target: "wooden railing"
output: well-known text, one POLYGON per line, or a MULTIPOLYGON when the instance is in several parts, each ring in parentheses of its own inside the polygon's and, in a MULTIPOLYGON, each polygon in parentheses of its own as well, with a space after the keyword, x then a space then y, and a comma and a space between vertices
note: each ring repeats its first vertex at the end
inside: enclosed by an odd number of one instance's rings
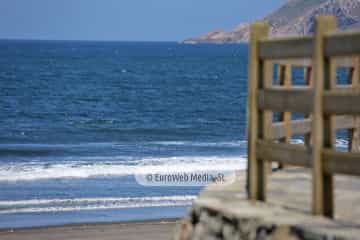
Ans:
POLYGON ((268 26, 260 21, 252 25, 249 50, 248 118, 248 183, 249 199, 254 200, 266 201, 266 191, 268 174, 271 162, 277 162, 283 165, 291 165, 311 168, 313 176, 313 214, 334 217, 334 197, 333 174, 360 175, 359 131, 360 123, 360 32, 336 32, 336 19, 331 16, 317 16, 314 37, 301 37, 282 39, 268 39, 268 26), (349 133, 349 152, 337 151, 335 146, 336 142, 336 130, 346 129, 349 133), (304 68, 304 86, 292 86, 292 67, 299 67, 304 68), (348 69, 348 85, 337 85, 337 67, 344 67, 348 69), (305 145, 290 144, 291 136, 300 134, 304 135, 305 145), (278 86, 273 84, 273 75, 274 65, 278 66, 278 86), (291 113, 303 113, 304 119, 292 120, 291 113), (279 113, 279 122, 273 122, 273 112, 279 113))

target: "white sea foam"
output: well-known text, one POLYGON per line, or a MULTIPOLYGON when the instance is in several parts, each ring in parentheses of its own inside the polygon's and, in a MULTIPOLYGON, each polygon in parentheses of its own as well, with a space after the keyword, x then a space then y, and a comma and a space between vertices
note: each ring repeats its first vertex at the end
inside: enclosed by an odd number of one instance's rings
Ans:
POLYGON ((131 204, 118 205, 102 206, 87 206, 65 207, 58 207, 36 208, 22 208, 18 209, 0 210, 0 214, 10 214, 25 213, 58 212, 80 211, 101 210, 115 209, 134 208, 160 207, 164 207, 169 206, 167 207, 180 206, 184 206, 191 205, 191 203, 179 203, 167 202, 164 202, 160 203, 153 203, 131 204))
POLYGON ((194 195, 174 195, 172 196, 162 196, 130 197, 121 197, 117 198, 113 197, 103 198, 78 198, 70 199, 72 198, 64 199, 30 199, 26 200, 4 201, 0 201, 0 207, 7 207, 22 206, 37 205, 60 204, 78 204, 101 203, 125 202, 135 202, 158 201, 192 201, 197 197, 194 195))
POLYGON ((336 147, 344 149, 347 149, 349 144, 349 141, 347 140, 341 139, 337 139, 336 142, 336 147))
POLYGON ((9 149, 7 148, 14 149, 48 149, 48 148, 52 149, 71 148, 92 147, 100 147, 113 146, 119 143, 115 142, 91 142, 89 143, 68 144, 56 144, 36 143, 23 143, 3 144, 5 143, 0 144, 0 149, 9 149))
MULTIPOLYGON (((5 144, 0 144, 0 148, 23 149, 23 148, 28 149, 54 149, 71 148, 94 147, 113 147, 121 145, 125 145, 127 146, 133 143, 111 142, 88 142, 90 143, 66 144, 55 144, 37 143, 5 144)), ((150 141, 138 142, 135 144, 141 144, 145 146, 154 144, 157 145, 173 145, 196 146, 210 146, 208 147, 215 146, 242 146, 247 144, 247 140, 236 140, 232 141, 218 142, 182 141, 150 141)))
POLYGON ((239 140, 237 141, 217 142, 203 142, 183 141, 160 141, 154 142, 155 144, 164 145, 169 145, 186 146, 205 147, 235 147, 246 146, 247 142, 246 140, 239 140))
MULTIPOLYGON (((208 156, 210 157, 198 156, 164 157, 160 158, 152 157, 136 159, 123 156, 104 156, 78 157, 74 156, 72 157, 65 157, 62 162, 54 161, 54 164, 50 161, 43 162, 39 161, 35 161, 24 163, 17 162, 0 164, 0 182, 31 181, 51 179, 74 178, 109 177, 137 175, 153 173, 169 173, 205 171, 229 171, 242 170, 246 168, 246 156, 208 156)), ((209 143, 178 141, 167 141, 163 142, 153 142, 150 144, 177 145, 208 146, 246 146, 246 141, 240 141, 213 143, 209 143)), ((337 139, 336 143, 336 147, 341 148, 346 148, 349 141, 342 139, 337 139)), ((299 139, 292 139, 291 144, 303 144, 303 140, 299 139)), ((104 145, 110 144, 115 145, 115 143, 101 143, 104 145)), ((65 145, 59 145, 58 147, 65 147, 65 145)))
POLYGON ((37 199, 13 201, 0 201, 0 208, 1 206, 0 214, 7 214, 45 212, 61 212, 72 211, 95 210, 117 209, 130 208, 160 207, 167 206, 186 206, 191 205, 192 201, 197 197, 193 195, 177 195, 173 196, 165 196, 143 197, 108 198, 88 198, 66 199, 37 199))
MULTIPOLYGON (((246 147, 247 145, 247 141, 245 140, 236 140, 238 141, 218 142, 202 142, 182 141, 162 141, 154 142, 155 144, 164 145, 186 146, 205 147, 246 147)), ((336 139, 336 147, 341 148, 347 148, 349 142, 345 139, 336 139)), ((290 140, 291 144, 304 144, 304 140, 297 138, 295 138, 290 140)))
POLYGON ((116 162, 75 162, 66 162, 53 164, 37 162, 29 163, 22 163, 4 164, 0 165, 0 181, 29 181, 49 179, 72 178, 84 178, 106 176, 120 176, 139 175, 152 173, 169 173, 205 171, 232 171, 245 169, 246 165, 246 159, 242 157, 180 157, 158 158, 145 158, 135 161, 117 164, 116 162))

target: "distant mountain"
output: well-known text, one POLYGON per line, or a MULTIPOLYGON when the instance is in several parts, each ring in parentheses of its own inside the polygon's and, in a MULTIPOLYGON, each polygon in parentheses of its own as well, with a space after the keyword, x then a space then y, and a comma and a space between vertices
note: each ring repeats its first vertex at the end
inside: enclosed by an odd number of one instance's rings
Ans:
MULTIPOLYGON (((360 0, 290 0, 280 8, 262 19, 270 25, 270 36, 304 35, 312 34, 314 31, 314 21, 316 16, 327 14, 333 15, 337 17, 338 27, 343 30, 356 28, 360 29, 360 0)), ((228 33, 222 30, 217 30, 202 36, 187 39, 182 42, 186 43, 236 43, 247 42, 249 39, 249 35, 250 23, 242 23, 228 33)))

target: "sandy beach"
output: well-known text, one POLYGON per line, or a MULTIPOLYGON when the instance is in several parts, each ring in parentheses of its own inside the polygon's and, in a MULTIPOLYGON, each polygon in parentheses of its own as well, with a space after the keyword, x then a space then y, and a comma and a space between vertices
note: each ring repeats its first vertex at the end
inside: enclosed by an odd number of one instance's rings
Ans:
POLYGON ((0 239, 3 240, 56 240, 60 239, 67 240, 99 240, 97 239, 106 240, 124 239, 129 240, 142 239, 155 240, 172 239, 174 235, 176 223, 177 220, 172 219, 170 220, 144 221, 140 222, 110 223, 84 224, 49 227, 34 228, 14 229, 0 230, 0 239))

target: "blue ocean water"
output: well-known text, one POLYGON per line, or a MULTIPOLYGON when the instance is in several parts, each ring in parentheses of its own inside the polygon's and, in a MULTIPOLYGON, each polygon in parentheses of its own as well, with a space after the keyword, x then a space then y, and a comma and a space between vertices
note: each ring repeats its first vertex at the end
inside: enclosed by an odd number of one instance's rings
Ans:
POLYGON ((0 45, 0 228, 34 226, 86 222, 141 220, 157 218, 181 217, 202 187, 149 187, 138 185, 134 176, 139 173, 151 172, 155 166, 166 171, 177 169, 203 169, 214 168, 232 170, 245 169, 246 137, 245 133, 247 84, 247 45, 186 45, 175 43, 107 42, 38 41, 11 41, 1 40, 0 45))

